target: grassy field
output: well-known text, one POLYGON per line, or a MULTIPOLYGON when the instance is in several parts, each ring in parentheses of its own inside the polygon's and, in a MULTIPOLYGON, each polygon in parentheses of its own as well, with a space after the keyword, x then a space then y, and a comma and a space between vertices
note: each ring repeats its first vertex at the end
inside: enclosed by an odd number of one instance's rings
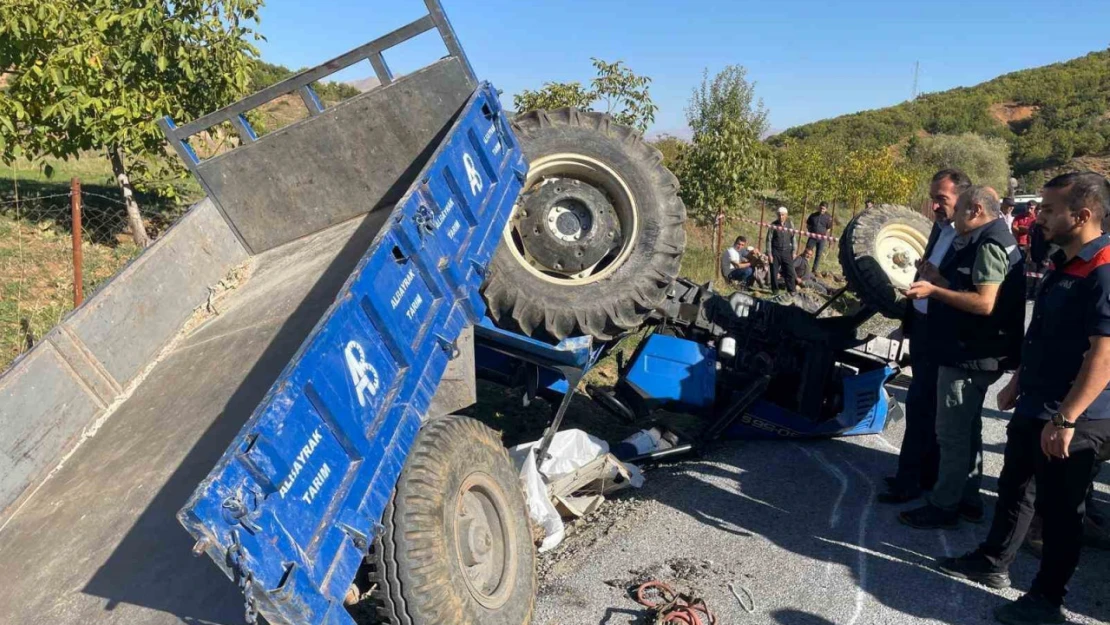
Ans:
MULTIPOLYGON (((26 162, 18 162, 9 167, 0 166, 0 370, 42 336, 73 308, 72 226, 68 181, 74 176, 82 180, 83 250, 84 266, 82 283, 86 298, 140 252, 132 242, 124 214, 120 192, 113 182, 110 167, 104 158, 89 157, 65 162, 53 162, 54 175, 48 178, 41 168, 26 162)), ((148 232, 155 236, 178 217, 186 204, 140 195, 139 200, 147 221, 148 232)))

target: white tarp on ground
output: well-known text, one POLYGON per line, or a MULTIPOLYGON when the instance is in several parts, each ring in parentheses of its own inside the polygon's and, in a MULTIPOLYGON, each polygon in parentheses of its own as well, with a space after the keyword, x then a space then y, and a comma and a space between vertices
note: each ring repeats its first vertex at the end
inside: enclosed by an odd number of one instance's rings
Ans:
MULTIPOLYGON (((580 430, 571 429, 559 432, 554 436, 548 452, 548 457, 537 469, 536 452, 540 442, 536 441, 511 448, 509 452, 519 472, 532 521, 544 531, 544 538, 539 549, 540 553, 547 551, 561 543, 565 535, 565 526, 550 494, 548 484, 561 477, 567 476, 609 453, 609 444, 580 430)), ((637 488, 643 485, 643 475, 634 467, 624 465, 631 477, 628 483, 637 488)))

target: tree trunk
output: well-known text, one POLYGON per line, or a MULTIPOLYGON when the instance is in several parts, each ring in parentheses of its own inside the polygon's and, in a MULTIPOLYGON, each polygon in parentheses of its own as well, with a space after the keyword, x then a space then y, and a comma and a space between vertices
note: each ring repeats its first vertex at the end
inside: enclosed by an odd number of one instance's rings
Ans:
POLYGON ((132 235, 134 243, 143 248, 150 246, 150 239, 143 223, 138 203, 135 199, 132 185, 124 164, 122 153, 118 147, 109 148, 109 156, 117 183, 121 191, 126 209, 127 219, 132 235))

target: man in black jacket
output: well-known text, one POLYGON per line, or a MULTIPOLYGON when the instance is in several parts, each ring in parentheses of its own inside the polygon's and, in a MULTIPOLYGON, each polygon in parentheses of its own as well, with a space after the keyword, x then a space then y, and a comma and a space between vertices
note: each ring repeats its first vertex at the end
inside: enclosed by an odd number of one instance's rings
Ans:
POLYGON ((1040 287, 1021 355, 1021 367, 997 396, 1000 410, 1015 409, 1009 426, 995 514, 987 539, 978 549, 961 557, 942 561, 941 571, 1000 589, 1010 584, 1008 572, 1035 511, 1043 516, 1043 553, 1040 569, 1027 594, 994 612, 998 621, 1011 624, 1065 623, 1061 608, 1068 583, 1077 567, 1082 544, 1085 501, 1100 464, 1110 453, 1110 237, 1103 233, 1098 221, 1110 212, 1110 182, 1096 173, 1088 172, 1059 176, 1045 185, 1043 209, 1037 217, 1048 239, 1059 247, 1052 260, 1053 264, 1040 287))
MULTIPOLYGON (((832 217, 828 213, 828 205, 826 201, 819 204, 818 210, 809 216, 806 223, 806 230, 810 233, 821 235, 828 235, 832 228, 832 217)), ((812 263, 812 270, 816 273, 827 243, 827 239, 810 237, 807 241, 805 251, 814 250, 814 255, 812 263)))
POLYGON ((791 294, 795 293, 797 280, 794 270, 793 261, 796 248, 794 227, 788 216, 788 210, 784 207, 778 207, 778 218, 768 230, 765 249, 772 259, 771 274, 771 284, 773 293, 777 294, 779 290, 779 280, 780 274, 785 282, 786 290, 791 294))
MULTIPOLYGON (((885 504, 900 504, 918 498, 922 491, 931 489, 936 481, 939 464, 939 452, 935 430, 938 367, 929 348, 943 336, 943 328, 935 328, 929 321, 929 300, 916 300, 908 306, 903 332, 910 340, 912 376, 906 399, 906 429, 899 455, 897 473, 887 480, 888 491, 879 494, 878 501, 885 504)), ((933 265, 939 265, 949 250, 957 234, 952 223, 959 196, 971 186, 971 179, 960 170, 946 169, 936 173, 929 184, 934 216, 934 224, 922 260, 933 265)))
POLYGON ((1023 260, 1014 236, 1001 217, 999 196, 992 188, 975 185, 960 195, 954 221, 959 236, 939 267, 924 263, 921 269, 921 280, 912 284, 907 294, 910 299, 930 299, 930 323, 944 330, 933 351, 938 364, 936 434, 940 452, 940 471, 927 505, 901 513, 899 520, 918 529, 955 528, 961 518, 979 523, 984 517, 980 492, 982 468, 982 409, 988 388, 1006 371, 1016 368, 1021 351, 1025 309, 1023 260))

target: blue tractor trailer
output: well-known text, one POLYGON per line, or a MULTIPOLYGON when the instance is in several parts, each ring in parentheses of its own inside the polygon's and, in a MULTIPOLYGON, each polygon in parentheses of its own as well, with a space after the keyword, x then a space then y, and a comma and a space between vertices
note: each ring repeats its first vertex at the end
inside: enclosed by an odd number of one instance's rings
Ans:
POLYGON ((530 623, 536 590, 535 539, 519 477, 496 431, 457 413, 479 401, 476 380, 486 379, 550 399, 556 408, 539 445, 542 460, 588 370, 631 333, 647 333, 610 388, 589 388, 591 398, 629 424, 647 424, 659 408, 688 412, 704 419, 704 431, 668 454, 673 458, 729 436, 783 438, 879 433, 897 408, 884 387, 897 372, 901 345, 859 331, 874 314, 898 314, 898 268, 920 257, 929 228, 923 217, 890 206, 859 217, 841 245, 850 285, 865 303, 853 316, 829 317, 679 279, 686 217, 675 178, 641 136, 603 114, 569 109, 508 115, 493 85, 478 80, 438 0, 425 0, 426 15, 367 44, 197 120, 161 120, 168 143, 208 196, 0 377, 0 623, 132 625, 267 623, 274 625, 523 625, 530 623), (357 63, 369 63, 381 85, 340 103, 325 107, 312 84, 357 63), (383 52, 432 30, 439 33, 446 55, 404 76, 393 75, 383 52), (251 124, 252 111, 284 97, 304 107, 304 118, 270 133, 251 124), (214 128, 227 129, 234 147, 214 154, 199 154, 194 141, 214 128))

